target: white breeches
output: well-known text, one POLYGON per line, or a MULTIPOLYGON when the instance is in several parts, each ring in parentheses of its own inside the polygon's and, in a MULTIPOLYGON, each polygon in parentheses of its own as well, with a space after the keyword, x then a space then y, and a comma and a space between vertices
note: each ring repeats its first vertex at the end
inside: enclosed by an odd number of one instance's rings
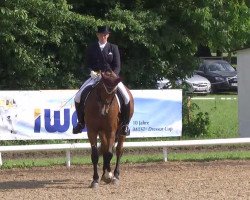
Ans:
POLYGON ((129 103, 130 99, 129 95, 123 83, 121 82, 119 82, 118 86, 118 90, 119 90, 121 94, 125 104, 127 105, 129 103))
POLYGON ((76 94, 74 100, 75 102, 80 103, 82 91, 88 86, 95 84, 96 82, 100 80, 100 77, 98 77, 94 79, 90 77, 90 78, 85 81, 79 90, 76 94))
MULTIPOLYGON (((90 77, 90 78, 85 81, 79 90, 76 94, 75 99, 74 97, 75 102, 80 103, 82 91, 88 86, 95 84, 96 82, 100 80, 101 77, 99 75, 98 77, 94 79, 90 77)), ((119 82, 118 87, 118 89, 121 94, 125 104, 127 105, 129 103, 130 99, 129 95, 123 83, 121 82, 119 82)))

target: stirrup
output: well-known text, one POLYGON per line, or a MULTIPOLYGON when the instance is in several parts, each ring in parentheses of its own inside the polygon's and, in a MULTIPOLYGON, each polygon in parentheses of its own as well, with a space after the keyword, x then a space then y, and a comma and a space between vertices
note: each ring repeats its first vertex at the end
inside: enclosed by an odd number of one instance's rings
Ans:
POLYGON ((130 132, 129 125, 127 124, 123 125, 122 126, 120 132, 121 135, 128 136, 130 135, 130 132))
POLYGON ((74 127, 73 128, 73 134, 76 134, 81 133, 85 126, 85 124, 78 122, 76 126, 74 127))

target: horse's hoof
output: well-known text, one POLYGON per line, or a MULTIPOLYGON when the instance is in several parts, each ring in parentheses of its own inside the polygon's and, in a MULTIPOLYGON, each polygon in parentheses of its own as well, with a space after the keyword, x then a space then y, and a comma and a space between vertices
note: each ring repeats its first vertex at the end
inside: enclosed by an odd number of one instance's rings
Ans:
POLYGON ((113 184, 118 186, 119 184, 119 179, 118 179, 115 177, 113 177, 112 180, 112 184, 113 184))
POLYGON ((111 177, 108 178, 103 175, 101 179, 103 181, 108 184, 111 183, 112 180, 111 177))
POLYGON ((105 182, 106 183, 111 183, 113 175, 112 172, 105 171, 105 172, 102 176, 101 180, 105 182))
POLYGON ((99 183, 95 181, 93 181, 90 186, 90 188, 91 188, 95 189, 99 187, 99 183))

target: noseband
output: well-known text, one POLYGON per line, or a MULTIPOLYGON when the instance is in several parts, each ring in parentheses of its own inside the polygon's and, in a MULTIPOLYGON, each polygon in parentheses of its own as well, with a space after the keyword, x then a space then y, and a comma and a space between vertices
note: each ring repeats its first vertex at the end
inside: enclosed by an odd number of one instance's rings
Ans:
POLYGON ((117 88, 117 86, 113 88, 113 87, 108 88, 104 83, 102 83, 107 94, 111 95, 112 93, 116 92, 117 88), (111 89, 111 91, 108 90, 111 89))

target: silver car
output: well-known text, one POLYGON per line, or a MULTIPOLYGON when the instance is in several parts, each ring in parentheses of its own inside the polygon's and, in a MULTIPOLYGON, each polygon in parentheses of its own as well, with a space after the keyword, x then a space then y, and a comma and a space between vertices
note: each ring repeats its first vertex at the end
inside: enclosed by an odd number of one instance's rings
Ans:
MULTIPOLYGON (((208 79, 197 74, 193 74, 193 75, 194 76, 188 77, 182 81, 183 80, 179 79, 174 83, 178 86, 181 86, 186 89, 188 93, 208 94, 209 94, 211 90, 211 84, 209 80, 208 79)), ((172 85, 168 79, 162 79, 164 80, 157 81, 158 90, 159 89, 166 89, 173 88, 172 85)))
POLYGON ((194 74, 194 75, 184 80, 188 88, 187 88, 189 93, 195 93, 206 94, 210 93, 211 89, 211 84, 209 80, 208 79, 197 74, 194 74))

